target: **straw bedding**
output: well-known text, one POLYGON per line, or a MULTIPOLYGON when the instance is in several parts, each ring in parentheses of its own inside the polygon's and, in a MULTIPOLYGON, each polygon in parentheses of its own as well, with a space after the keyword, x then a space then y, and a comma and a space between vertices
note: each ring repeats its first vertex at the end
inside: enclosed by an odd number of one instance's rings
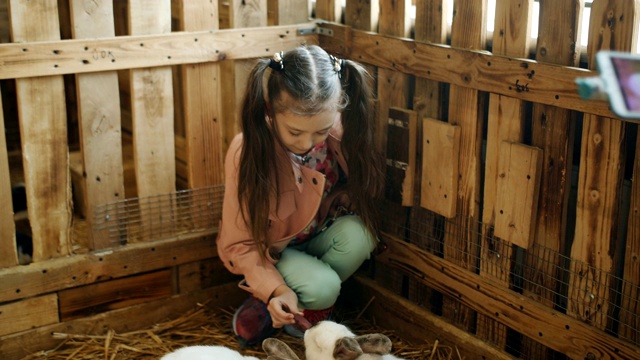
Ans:
MULTIPOLYGON (((51 335, 60 340, 60 344, 54 349, 46 350, 27 356, 22 360, 35 359, 103 359, 107 360, 124 359, 157 359, 167 353, 184 346, 195 345, 223 345, 239 351, 243 354, 266 358, 265 354, 259 346, 241 349, 231 327, 233 309, 213 309, 204 304, 199 304, 192 309, 172 320, 157 324, 151 328, 124 333, 117 333, 112 330, 102 335, 91 335, 55 333, 51 335)), ((372 321, 362 318, 360 314, 351 313, 336 309, 335 320, 345 324, 356 334, 383 333, 393 341, 393 354, 404 359, 462 359, 457 349, 435 343, 409 344, 391 331, 377 327, 372 321)), ((302 340, 291 337, 280 330, 272 335, 287 343, 300 358, 304 360, 304 346, 302 340)))

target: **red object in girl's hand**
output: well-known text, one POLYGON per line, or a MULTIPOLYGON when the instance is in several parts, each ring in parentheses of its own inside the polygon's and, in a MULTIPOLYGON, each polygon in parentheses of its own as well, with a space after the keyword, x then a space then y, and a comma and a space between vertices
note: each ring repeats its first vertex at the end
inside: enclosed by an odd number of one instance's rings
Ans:
POLYGON ((305 317, 297 314, 294 314, 294 318, 297 324, 305 330, 309 329, 312 325, 305 317))

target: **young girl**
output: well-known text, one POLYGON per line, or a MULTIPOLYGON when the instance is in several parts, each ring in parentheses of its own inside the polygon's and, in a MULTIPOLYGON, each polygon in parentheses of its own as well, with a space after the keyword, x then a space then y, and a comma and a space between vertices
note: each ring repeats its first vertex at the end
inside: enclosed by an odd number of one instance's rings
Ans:
POLYGON ((233 330, 244 344, 254 344, 269 336, 273 329, 284 327, 288 334, 300 336, 304 333, 295 326, 294 313, 313 323, 325 319, 329 315, 340 292, 341 283, 354 273, 369 256, 377 244, 374 218, 375 198, 381 194, 383 187, 382 162, 374 146, 373 125, 374 113, 369 75, 358 63, 333 57, 318 46, 302 46, 291 51, 276 54, 272 59, 260 59, 249 76, 241 118, 242 132, 231 141, 225 162, 225 190, 222 219, 217 244, 220 257, 229 271, 245 276, 239 286, 253 295, 236 311, 233 320, 233 330))

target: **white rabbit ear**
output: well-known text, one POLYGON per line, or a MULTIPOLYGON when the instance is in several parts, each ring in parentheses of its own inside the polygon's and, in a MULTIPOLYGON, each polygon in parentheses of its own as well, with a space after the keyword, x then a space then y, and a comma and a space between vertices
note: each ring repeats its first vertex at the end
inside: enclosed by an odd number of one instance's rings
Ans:
POLYGON ((337 340, 335 346, 333 353, 334 359, 339 360, 353 360, 357 358, 364 353, 363 351, 358 343, 354 338, 350 337, 344 337, 337 340))
POLYGON ((262 347, 265 352, 268 356, 267 360, 300 360, 298 356, 293 352, 289 346, 280 340, 273 338, 266 338, 262 343, 262 347))
POLYGON ((364 353, 383 355, 390 353, 392 348, 392 342, 386 335, 377 333, 375 334, 371 334, 363 335, 355 337, 355 340, 358 342, 364 353))

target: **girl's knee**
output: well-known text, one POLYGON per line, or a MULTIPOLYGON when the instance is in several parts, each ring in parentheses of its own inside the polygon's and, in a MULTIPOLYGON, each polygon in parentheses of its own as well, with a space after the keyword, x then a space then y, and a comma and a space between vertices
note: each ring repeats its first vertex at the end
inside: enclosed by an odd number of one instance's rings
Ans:
POLYGON ((341 281, 339 275, 332 271, 330 272, 325 272, 321 274, 317 273, 309 278, 306 286, 296 289, 298 294, 301 305, 306 309, 317 310, 329 308, 334 305, 339 295, 341 287, 341 281))
POLYGON ((357 216, 343 216, 337 220, 335 224, 337 232, 334 238, 335 244, 345 251, 350 252, 361 253, 367 257, 375 248, 376 239, 367 229, 361 219, 357 216))

